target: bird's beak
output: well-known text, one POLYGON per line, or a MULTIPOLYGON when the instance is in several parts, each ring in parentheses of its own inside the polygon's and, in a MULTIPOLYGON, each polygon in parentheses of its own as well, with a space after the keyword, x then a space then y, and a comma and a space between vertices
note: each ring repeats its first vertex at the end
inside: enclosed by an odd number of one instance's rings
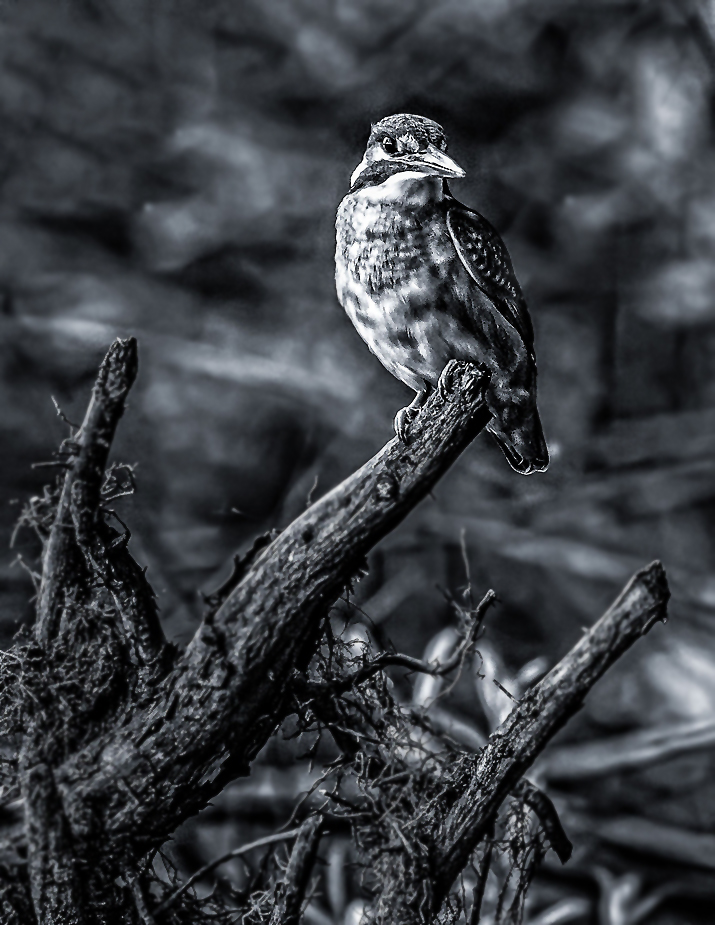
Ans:
POLYGON ((408 163, 411 169, 415 169, 425 173, 426 175, 447 178, 462 178, 466 176, 465 171, 450 157, 430 143, 426 151, 400 158, 401 163, 408 163))

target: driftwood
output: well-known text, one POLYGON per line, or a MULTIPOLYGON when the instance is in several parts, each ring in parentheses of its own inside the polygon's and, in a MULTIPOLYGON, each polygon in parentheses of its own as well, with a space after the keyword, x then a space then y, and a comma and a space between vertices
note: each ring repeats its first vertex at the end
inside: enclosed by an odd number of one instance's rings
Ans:
MULTIPOLYGON (((2 788, 11 798, 23 800, 24 823, 4 818, 3 875, 24 884, 38 923, 148 922, 155 913, 139 879, 151 853, 234 778, 247 772, 256 754, 295 704, 296 692, 305 691, 305 673, 320 644, 330 607, 363 568, 367 552, 411 511, 488 422, 483 373, 467 363, 455 366, 450 395, 433 394, 413 424, 407 446, 395 439, 363 467, 311 507, 279 535, 260 539, 213 599, 195 638, 180 654, 163 639, 149 583, 127 549, 128 532, 108 525, 110 490, 102 488, 110 443, 136 373, 136 343, 117 340, 105 358, 82 429, 64 445, 60 460, 67 470, 59 490, 30 506, 29 518, 44 541, 43 573, 33 639, 18 642, 17 667, 2 678, 7 724, 21 746, 2 788), (86 691, 75 707, 57 698, 49 679, 62 670, 80 678, 89 658, 102 677, 102 696, 86 691), (125 917, 112 919, 107 906, 127 901, 125 917), (27 852, 27 869, 17 858, 27 852)), ((664 615, 668 592, 662 567, 656 563, 636 575, 610 610, 548 676, 528 692, 478 755, 462 754, 455 765, 451 798, 438 831, 429 834, 433 852, 430 883, 418 905, 405 901, 379 914, 396 922, 433 921, 455 880, 492 827, 500 806, 511 791, 543 817, 547 835, 563 859, 569 853, 547 798, 519 781, 549 740, 579 707, 591 686, 626 649, 664 615)), ((299 830, 269 921, 298 922, 322 829, 320 819, 308 817, 299 830)), ((385 656, 342 683, 343 690, 366 683, 392 662, 419 672, 445 670, 402 656, 385 656)), ((7 904, 9 922, 27 899, 13 899, 7 883, 0 882, 0 899, 7 904)))

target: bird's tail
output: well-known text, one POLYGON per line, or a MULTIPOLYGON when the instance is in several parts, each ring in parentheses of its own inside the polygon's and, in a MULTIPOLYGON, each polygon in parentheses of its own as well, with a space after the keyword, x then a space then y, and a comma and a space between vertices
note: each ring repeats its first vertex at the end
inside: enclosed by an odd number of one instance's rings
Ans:
POLYGON ((535 404, 527 410, 523 407, 513 406, 503 409, 501 414, 494 416, 487 427, 500 447, 511 467, 516 471, 524 475, 545 471, 549 464, 549 455, 538 411, 535 404))

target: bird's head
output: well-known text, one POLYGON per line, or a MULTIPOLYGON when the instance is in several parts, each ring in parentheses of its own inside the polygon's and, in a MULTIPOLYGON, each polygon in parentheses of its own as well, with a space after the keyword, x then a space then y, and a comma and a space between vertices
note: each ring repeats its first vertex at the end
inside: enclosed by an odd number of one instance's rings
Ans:
POLYGON ((378 185, 392 177, 406 180, 430 178, 460 178, 465 176, 465 171, 451 158, 446 154, 447 141, 443 128, 437 123, 422 116, 407 114, 396 114, 383 119, 373 125, 363 159, 351 176, 351 190, 355 191, 364 187, 378 185))

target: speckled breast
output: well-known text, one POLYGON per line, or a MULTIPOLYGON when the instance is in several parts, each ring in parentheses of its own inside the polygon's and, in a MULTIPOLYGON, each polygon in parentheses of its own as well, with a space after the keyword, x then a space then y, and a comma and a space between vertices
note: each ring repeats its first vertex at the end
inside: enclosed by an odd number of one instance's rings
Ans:
POLYGON ((361 336, 389 371, 417 391, 421 390, 426 382, 434 384, 445 365, 453 357, 478 358, 479 350, 460 304, 458 288, 469 289, 469 281, 453 246, 440 204, 431 200, 406 206, 404 202, 382 199, 372 187, 347 196, 342 202, 337 213, 336 282, 340 302, 361 336))

